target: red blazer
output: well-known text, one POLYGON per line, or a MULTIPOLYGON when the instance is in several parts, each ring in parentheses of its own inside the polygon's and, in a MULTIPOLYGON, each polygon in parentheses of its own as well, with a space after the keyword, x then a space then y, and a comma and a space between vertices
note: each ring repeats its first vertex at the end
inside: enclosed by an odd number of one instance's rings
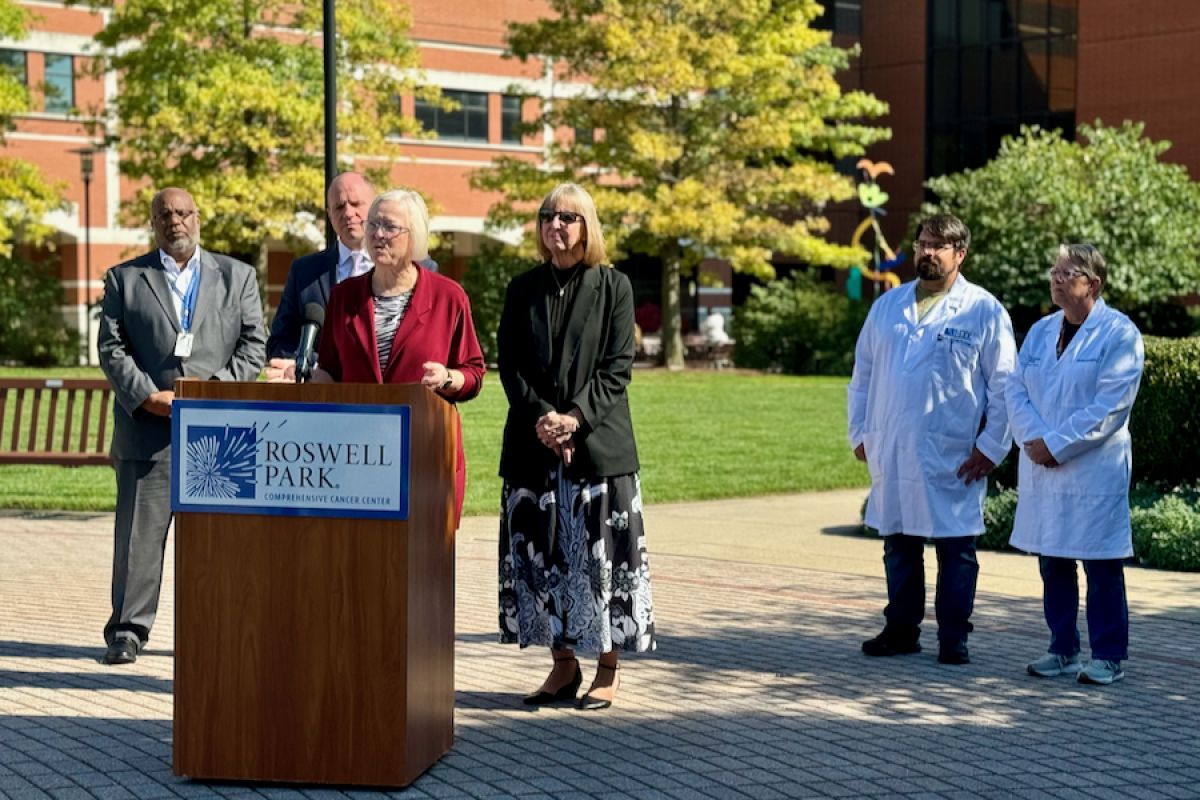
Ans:
MULTIPOLYGON (((462 372, 465 384, 456 395, 442 395, 452 403, 471 399, 479 393, 485 368, 483 356, 476 335, 467 294, 457 282, 418 266, 418 278, 410 302, 395 335, 387 366, 381 373, 375 334, 374 302, 371 287, 372 272, 346 280, 335 286, 330 296, 320 340, 319 365, 338 382, 363 383, 419 383, 424 374, 423 362, 435 361, 462 372)), ((465 461, 460 424, 457 420, 458 436, 455 496, 457 515, 461 518, 465 487, 465 461)))

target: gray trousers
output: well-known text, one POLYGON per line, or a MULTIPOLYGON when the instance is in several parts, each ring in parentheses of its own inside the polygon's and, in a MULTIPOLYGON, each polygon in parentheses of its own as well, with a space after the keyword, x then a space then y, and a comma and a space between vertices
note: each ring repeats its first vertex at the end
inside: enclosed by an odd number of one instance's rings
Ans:
POLYGON ((172 516, 170 492, 171 463, 169 458, 156 461, 114 460, 117 488, 112 577, 112 614, 104 630, 105 642, 111 644, 118 638, 134 638, 143 646, 147 641, 156 616, 160 593, 166 540, 172 516))

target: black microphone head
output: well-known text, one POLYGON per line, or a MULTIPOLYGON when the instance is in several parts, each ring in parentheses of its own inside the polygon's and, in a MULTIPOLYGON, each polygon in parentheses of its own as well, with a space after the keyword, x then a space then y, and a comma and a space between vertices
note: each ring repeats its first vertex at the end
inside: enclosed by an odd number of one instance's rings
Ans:
POLYGON ((320 303, 310 303, 305 304, 304 311, 305 321, 313 323, 319 327, 323 326, 325 311, 324 307, 320 303))

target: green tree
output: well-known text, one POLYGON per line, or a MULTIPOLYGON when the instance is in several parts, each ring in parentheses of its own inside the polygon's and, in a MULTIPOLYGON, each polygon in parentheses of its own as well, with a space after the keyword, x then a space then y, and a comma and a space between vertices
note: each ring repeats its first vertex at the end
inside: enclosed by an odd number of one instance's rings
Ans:
MULTIPOLYGON (((191 191, 204 215, 203 236, 208 247, 246 255, 256 254, 268 239, 288 239, 297 224, 297 211, 306 211, 321 220, 324 197, 321 4, 270 0, 93 0, 92 5, 109 12, 108 25, 95 37, 104 49, 95 66, 98 73, 117 70, 121 84, 110 110, 123 173, 145 187, 126 208, 128 222, 143 222, 153 190, 175 184, 191 191)), ((342 152, 388 158, 397 152, 388 138, 396 134, 419 135, 417 122, 400 114, 399 97, 405 93, 435 99, 438 90, 417 84, 418 53, 407 37, 410 23, 407 6, 387 0, 341 0, 337 5, 338 126, 342 152)))
POLYGON ((572 180, 589 185, 614 250, 645 254, 662 259, 663 350, 667 366, 682 367, 679 278, 709 256, 728 260, 735 269, 770 279, 772 253, 787 253, 814 264, 845 266, 863 262, 861 251, 828 243, 824 204, 852 197, 853 181, 835 172, 832 160, 858 153, 890 132, 861 122, 884 112, 887 106, 864 92, 842 92, 834 77, 852 54, 831 45, 829 34, 809 27, 822 8, 813 0, 668 0, 549 0, 555 17, 510 25, 508 47, 519 60, 548 59, 558 77, 590 84, 583 94, 548 99, 528 129, 595 131, 595 136, 559 137, 548 147, 546 165, 508 157, 474 175, 474 186, 505 195, 489 212, 490 223, 506 227, 529 222, 530 206, 558 182, 572 180))
MULTIPOLYGON (((0 198, 4 198, 4 213, 0 215, 0 258, 9 258, 16 243, 35 245, 43 243, 53 234, 54 228, 42 222, 46 214, 61 207, 61 187, 47 180, 38 167, 29 162, 9 156, 0 156, 0 198)), ((0 66, 0 149, 5 145, 4 134, 14 127, 14 117, 30 109, 29 93, 19 77, 0 66)), ((0 0, 0 38, 19 40, 25 37, 29 14, 12 0, 0 0)))
POLYGON ((1013 312, 1018 324, 1038 318, 1050 304, 1046 273, 1052 265, 1058 243, 1091 242, 1101 250, 1109 267, 1106 301, 1127 309, 1200 289, 1200 186, 1190 180, 1186 168, 1161 160, 1171 143, 1146 139, 1143 125, 1127 122, 1116 128, 1097 123, 1079 126, 1079 142, 1066 141, 1059 132, 1024 127, 1018 136, 1004 139, 996 157, 982 168, 931 179, 925 184, 937 194, 938 202, 922 207, 921 216, 941 210, 954 212, 968 223, 972 233, 971 276, 999 297, 1013 312))
POLYGON ((507 287, 512 278, 531 267, 530 256, 508 245, 487 241, 477 254, 469 258, 462 284, 469 297, 471 305, 471 315, 474 322, 477 336, 486 361, 493 364, 498 356, 497 333, 507 287))

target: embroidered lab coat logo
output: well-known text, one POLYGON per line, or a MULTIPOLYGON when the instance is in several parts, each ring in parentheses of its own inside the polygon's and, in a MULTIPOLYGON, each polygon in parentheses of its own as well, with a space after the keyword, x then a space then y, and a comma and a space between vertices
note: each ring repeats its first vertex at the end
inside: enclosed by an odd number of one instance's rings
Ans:
POLYGON ((961 328, 947 326, 937 337, 938 341, 947 340, 968 345, 974 344, 976 339, 975 333, 961 328))

